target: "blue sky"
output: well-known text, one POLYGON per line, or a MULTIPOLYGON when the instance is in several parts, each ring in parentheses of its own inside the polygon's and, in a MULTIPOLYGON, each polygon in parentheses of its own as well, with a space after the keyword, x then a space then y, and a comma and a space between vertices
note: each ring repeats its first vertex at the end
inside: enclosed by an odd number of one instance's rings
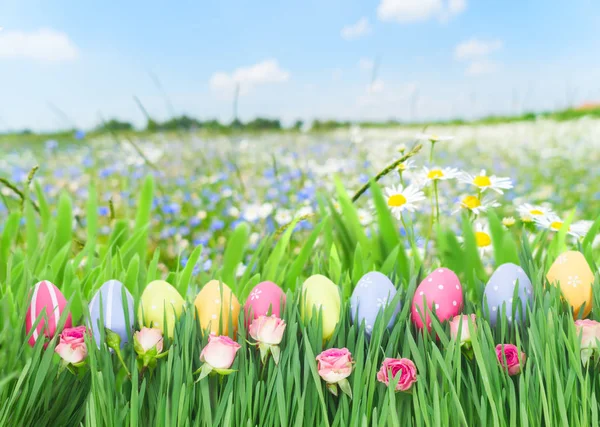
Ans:
POLYGON ((142 125, 145 121, 131 97, 137 95, 154 118, 163 119, 170 113, 150 74, 157 75, 177 114, 187 113, 200 118, 232 119, 233 87, 240 85, 239 113, 242 119, 264 116, 282 117, 288 123, 297 118, 380 119, 422 119, 477 116, 490 113, 513 113, 531 109, 553 109, 589 101, 600 101, 600 2, 593 0, 476 1, 472 0, 350 0, 165 2, 105 0, 101 2, 2 0, 0 10, 0 130, 28 127, 39 130, 57 129, 73 125, 85 128, 97 125, 100 116, 117 117, 142 125), (67 114, 70 124, 48 106, 53 103, 67 114), (379 62, 374 80, 373 62, 379 62))

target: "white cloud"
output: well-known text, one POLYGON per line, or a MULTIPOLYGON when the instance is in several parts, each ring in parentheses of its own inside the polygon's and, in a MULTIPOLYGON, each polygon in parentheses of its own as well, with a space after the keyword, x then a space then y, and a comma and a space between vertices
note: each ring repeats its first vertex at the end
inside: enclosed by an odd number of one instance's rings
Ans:
POLYGON ((351 40, 359 38, 367 34, 371 31, 370 25, 368 20, 366 17, 362 17, 354 24, 343 27, 341 31, 341 36, 346 40, 351 40))
POLYGON ((474 76, 493 73, 499 68, 499 63, 487 60, 479 60, 471 62, 465 71, 465 75, 474 76))
POLYGON ((383 81, 379 79, 375 79, 372 83, 368 85, 367 89, 367 93, 371 94, 375 94, 383 92, 385 85, 383 81))
POLYGON ((502 49, 503 45, 503 41, 498 39, 494 40, 481 40, 473 38, 457 45, 455 49, 455 58, 460 60, 465 59, 471 59, 486 56, 495 51, 502 49))
POLYGON ((360 69, 363 70, 368 71, 372 70, 374 66, 374 62, 372 59, 366 58, 361 58, 358 64, 360 69))
POLYGON ((213 74, 209 82, 210 88, 216 91, 223 92, 232 92, 236 86, 239 85, 241 94, 247 94, 250 89, 257 86, 276 83, 283 83, 288 81, 290 77, 289 71, 281 69, 276 59, 269 59, 253 65, 239 68, 230 73, 222 72, 217 72, 213 74))
POLYGON ((401 23, 424 21, 434 18, 444 21, 464 11, 467 4, 466 0, 382 0, 378 7, 377 12, 379 19, 383 21, 395 21, 401 23))
POLYGON ((4 58, 8 59, 23 58, 46 61, 66 61, 75 59, 78 55, 78 50, 74 43, 69 38, 66 33, 47 28, 43 28, 29 32, 14 30, 0 32, 0 59, 4 58))

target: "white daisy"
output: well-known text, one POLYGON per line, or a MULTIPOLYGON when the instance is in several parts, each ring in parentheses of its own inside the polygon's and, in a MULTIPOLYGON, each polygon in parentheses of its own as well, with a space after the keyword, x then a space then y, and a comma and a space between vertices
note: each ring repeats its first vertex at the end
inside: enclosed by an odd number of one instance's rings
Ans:
MULTIPOLYGON (((547 216, 535 217, 534 220, 537 225, 541 227, 555 232, 559 231, 562 227, 564 222, 560 217, 555 214, 552 214, 547 216)), ((575 237, 579 239, 584 237, 590 229, 591 225, 591 221, 579 221, 571 224, 567 232, 570 235, 575 237)))
POLYGON ((458 178, 459 181, 476 186, 482 191, 484 191, 489 188, 501 194, 503 194, 502 190, 514 188, 510 178, 506 177, 497 177, 494 175, 488 176, 483 168, 478 175, 472 175, 464 171, 458 178))
POLYGON ((512 217, 505 217, 502 219, 502 223, 504 227, 508 228, 513 226, 514 225, 516 221, 515 221, 514 217, 510 216, 512 217))
POLYGON ((362 226, 366 226, 372 223, 373 219, 373 216, 369 210, 360 208, 357 212, 360 222, 362 226))
POLYGON ((418 140, 425 140, 433 142, 454 140, 454 136, 442 136, 435 134, 431 134, 419 133, 414 137, 418 140))
POLYGON ((281 226, 290 223, 292 220, 292 216, 289 210, 280 208, 277 212, 274 218, 277 223, 281 226))
POLYGON ((425 199, 424 193, 416 187, 410 184, 406 187, 400 186, 393 186, 385 189, 386 201, 392 213, 399 219, 400 219, 402 212, 406 210, 411 212, 417 209, 415 203, 425 199))
POLYGON ((476 215, 480 215, 482 213, 487 211, 488 209, 493 208, 500 206, 498 202, 490 196, 487 195, 480 199, 479 197, 471 195, 467 195, 462 197, 458 203, 459 207, 452 213, 457 213, 461 208, 470 210, 472 212, 476 215))
POLYGON ((405 161, 398 164, 397 169, 402 172, 410 170, 414 168, 415 166, 415 161, 411 159, 409 159, 405 161))
POLYGON ((533 222, 536 217, 548 216, 553 214, 552 209, 543 207, 538 205, 532 205, 526 203, 518 206, 517 210, 523 222, 533 222))
POLYGON ((482 256, 490 250, 492 249, 492 240, 489 228, 487 224, 482 222, 477 222, 475 225, 475 234, 476 242, 480 255, 482 256))
POLYGON ((459 169, 454 168, 446 167, 448 168, 432 167, 433 168, 424 167, 419 180, 425 184, 430 183, 434 181, 445 180, 456 178, 460 173, 459 169))

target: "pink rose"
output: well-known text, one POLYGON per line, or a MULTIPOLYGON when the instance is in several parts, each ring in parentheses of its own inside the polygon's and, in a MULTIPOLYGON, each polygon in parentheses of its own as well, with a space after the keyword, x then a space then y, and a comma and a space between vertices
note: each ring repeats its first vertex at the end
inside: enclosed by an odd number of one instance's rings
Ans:
POLYGON ((399 359, 389 358, 385 358, 382 364, 381 368, 377 374, 377 380, 383 383, 388 387, 390 379, 394 379, 400 371, 400 377, 395 389, 398 391, 408 391, 417 380, 417 372, 416 367, 412 361, 405 358, 399 359))
POLYGON ((580 343, 581 358, 584 366, 587 366, 589 360, 598 350, 597 340, 600 340, 600 324, 599 322, 587 319, 583 320, 575 320, 575 325, 577 332, 577 334, 581 336, 581 345, 580 343))
POLYGON ((84 338, 86 331, 85 325, 73 328, 68 328, 64 329, 60 336, 60 343, 56 346, 55 351, 66 363, 75 364, 82 362, 87 356, 87 349, 84 338))
POLYGON ((271 316, 260 316, 252 321, 249 330, 250 336, 255 340, 260 343, 271 345, 279 345, 286 327, 285 321, 273 315, 271 316))
POLYGON ((575 320, 575 324, 578 335, 581 334, 581 349, 598 349, 596 339, 600 339, 600 323, 596 321, 587 319, 583 320, 575 320))
POLYGON ((157 328, 152 328, 142 327, 140 331, 135 332, 134 337, 134 345, 139 346, 138 353, 144 353, 155 348, 158 355, 162 352, 163 348, 163 336, 161 330, 157 328))
POLYGON ((353 367, 353 362, 351 354, 348 349, 344 348, 341 349, 333 348, 320 353, 316 358, 318 365, 318 372, 323 380, 330 384, 338 383, 346 378, 352 373, 353 367))
POLYGON ((239 344, 227 336, 218 336, 211 334, 208 340, 208 344, 203 349, 200 356, 200 360, 217 369, 229 369, 233 363, 237 352, 241 347, 239 344))
POLYGON ((508 373, 511 376, 519 374, 526 361, 526 353, 520 352, 516 346, 511 344, 498 344, 496 347, 496 352, 498 360, 500 364, 508 373))
POLYGON ((457 340, 460 336, 460 346, 471 342, 471 339, 469 327, 469 320, 472 324, 472 326, 476 331, 476 317, 475 313, 470 315, 458 315, 452 318, 450 322, 450 330, 451 338, 457 340))

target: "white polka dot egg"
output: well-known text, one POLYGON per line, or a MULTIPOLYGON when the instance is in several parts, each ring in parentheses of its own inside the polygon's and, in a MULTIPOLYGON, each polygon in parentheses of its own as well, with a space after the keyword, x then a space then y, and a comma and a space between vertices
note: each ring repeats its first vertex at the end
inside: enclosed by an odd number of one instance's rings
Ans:
POLYGON ((440 322, 450 319, 458 314, 462 311, 463 303, 463 298, 462 287, 458 278, 454 272, 446 268, 438 268, 424 279, 417 288, 414 295, 411 308, 411 317, 414 324, 421 330, 426 323, 428 331, 431 327, 431 322, 430 315, 434 310, 440 322))
POLYGON ((175 323, 184 309, 185 301, 174 287, 165 281, 161 280, 157 280, 148 284, 142 294, 138 310, 138 320, 141 325, 148 327, 154 327, 160 329, 163 333, 167 332, 169 336, 173 337, 173 331, 175 323), (167 325, 164 324, 166 318, 167 325))
POLYGON ((495 326, 500 317, 499 315, 502 311, 502 307, 505 306, 505 316, 510 324, 513 320, 513 302, 515 294, 515 286, 518 286, 518 296, 521 303, 521 309, 516 309, 514 315, 518 322, 521 318, 521 311, 524 317, 526 313, 526 306, 533 300, 533 288, 530 280, 522 268, 512 263, 507 263, 499 266, 490 278, 484 290, 484 312, 488 311, 490 318, 490 325, 495 326), (485 305, 487 301, 487 308, 485 305))

